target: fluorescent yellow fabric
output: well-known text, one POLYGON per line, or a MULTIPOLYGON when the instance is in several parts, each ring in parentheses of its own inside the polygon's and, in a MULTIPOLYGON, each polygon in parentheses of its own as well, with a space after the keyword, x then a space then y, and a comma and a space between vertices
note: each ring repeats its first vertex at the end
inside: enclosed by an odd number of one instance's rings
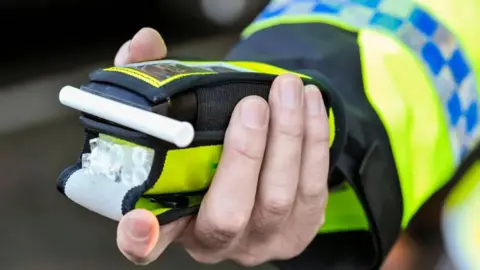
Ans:
MULTIPOLYGON (((286 15, 275 15, 252 23, 243 33, 244 38, 264 29, 282 24, 323 23, 334 25, 349 31, 359 31, 358 44, 360 49, 365 90, 371 104, 383 122, 389 137, 401 184, 404 201, 404 215, 402 225, 406 226, 416 211, 429 197, 449 180, 459 161, 454 157, 451 149, 448 125, 438 94, 423 62, 418 59, 410 49, 384 31, 356 27, 351 23, 357 18, 353 15, 348 21, 344 13, 339 17, 327 14, 318 14, 298 11, 308 9, 308 0, 304 6, 298 5, 298 10, 281 11, 286 15)), ((480 48, 478 44, 480 19, 478 15, 480 11, 480 0, 425 0, 419 1, 399 0, 389 2, 390 4, 405 5, 417 4, 440 21, 457 36, 476 74, 476 83, 480 85, 480 48)), ((351 202, 338 199, 343 194, 332 193, 330 197, 329 209, 325 226, 336 227, 329 218, 332 212, 341 217, 343 210, 346 217, 352 216, 344 210, 351 202)))

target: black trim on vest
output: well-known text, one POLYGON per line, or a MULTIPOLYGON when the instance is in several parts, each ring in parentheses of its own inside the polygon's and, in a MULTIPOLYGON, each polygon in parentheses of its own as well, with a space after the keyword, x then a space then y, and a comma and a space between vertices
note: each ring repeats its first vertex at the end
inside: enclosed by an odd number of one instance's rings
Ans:
POLYGON ((287 24, 275 26, 256 33, 239 43, 230 53, 227 59, 265 62, 291 70, 295 70, 315 77, 322 76, 328 78, 333 89, 337 90, 345 105, 348 136, 346 149, 336 164, 330 176, 337 182, 346 179, 355 191, 369 220, 370 231, 356 231, 321 234, 317 236, 304 253, 292 260, 275 263, 282 269, 378 269, 397 239, 400 231, 403 213, 403 205, 401 189, 388 136, 380 119, 369 102, 364 89, 359 47, 357 43, 357 34, 330 25, 319 23, 309 23, 307 24, 287 24))

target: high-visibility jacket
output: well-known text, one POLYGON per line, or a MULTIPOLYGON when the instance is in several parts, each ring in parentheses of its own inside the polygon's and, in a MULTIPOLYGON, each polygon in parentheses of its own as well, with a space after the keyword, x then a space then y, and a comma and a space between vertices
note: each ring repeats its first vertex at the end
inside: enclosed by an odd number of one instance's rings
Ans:
POLYGON ((331 190, 325 223, 309 249, 298 258, 284 265, 297 269, 334 269, 348 263, 352 270, 377 268, 396 240, 400 230, 406 227, 413 216, 430 196, 449 182, 453 174, 473 147, 478 137, 480 68, 479 25, 480 1, 474 0, 339 0, 273 0, 243 33, 243 40, 228 54, 228 59, 254 60, 269 63, 293 70, 314 70, 328 79, 333 88, 339 93, 345 104, 349 134, 346 151, 358 159, 354 166, 347 158, 339 160, 340 172, 355 167, 356 175, 334 173, 333 177, 351 177, 345 187, 331 190), (377 143, 383 163, 394 164, 393 168, 386 164, 362 176, 369 167, 359 161, 368 159, 377 143), (352 184, 356 180, 363 198, 352 184))
POLYGON ((177 114, 173 117, 194 123, 197 133, 193 145, 181 149, 138 132, 87 114, 81 116, 86 129, 86 138, 81 160, 61 173, 57 188, 72 200, 98 213, 117 220, 133 208, 144 208, 154 211, 162 224, 195 213, 214 173, 221 151, 223 134, 236 101, 245 95, 256 94, 267 97, 271 82, 275 76, 286 71, 295 72, 307 83, 317 84, 325 96, 326 104, 330 112, 331 148, 330 194, 325 224, 305 252, 292 260, 278 263, 283 269, 377 269, 394 244, 400 232, 432 194, 452 181, 452 176, 475 146, 478 137, 480 49, 475 42, 478 33, 480 2, 476 0, 413 1, 409 0, 277 0, 271 2, 252 24, 245 29, 242 39, 220 63, 164 61, 103 69, 92 74, 90 83, 83 86, 83 90, 158 114, 177 114), (128 165, 111 164, 99 175, 91 172, 92 155, 103 160, 128 159, 128 165))

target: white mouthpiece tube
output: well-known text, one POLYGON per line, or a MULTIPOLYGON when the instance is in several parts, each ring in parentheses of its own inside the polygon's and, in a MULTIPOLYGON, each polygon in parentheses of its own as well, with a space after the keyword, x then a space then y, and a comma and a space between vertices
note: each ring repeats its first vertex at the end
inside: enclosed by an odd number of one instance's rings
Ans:
POLYGON ((174 144, 178 147, 187 147, 193 141, 194 133, 194 128, 189 122, 181 122, 174 119, 120 103, 91 93, 86 92, 71 86, 64 86, 59 93, 59 99, 62 104, 69 107, 121 125, 174 144))

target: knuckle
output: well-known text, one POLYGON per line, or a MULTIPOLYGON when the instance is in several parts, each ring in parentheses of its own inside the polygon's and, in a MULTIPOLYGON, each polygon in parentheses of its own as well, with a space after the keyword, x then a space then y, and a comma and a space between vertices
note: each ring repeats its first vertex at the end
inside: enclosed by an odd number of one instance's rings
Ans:
POLYGON ((258 213, 255 213, 254 217, 251 222, 250 229, 250 235, 254 236, 258 239, 262 238, 260 237, 265 237, 266 232, 269 231, 271 222, 269 218, 265 217, 265 215, 263 211, 255 211, 258 213))
POLYGON ((302 187, 301 194, 301 198, 305 200, 305 203, 309 203, 312 202, 316 204, 320 201, 325 202, 328 197, 328 186, 326 182, 325 183, 320 181, 317 182, 319 183, 313 183, 307 187, 302 187))
POLYGON ((324 123, 326 124, 324 125, 321 124, 316 121, 315 122, 308 124, 306 130, 307 139, 311 144, 316 145, 327 145, 328 147, 330 137, 328 123, 324 123))
POLYGON ((267 214, 267 215, 282 216, 287 214, 290 210, 292 202, 287 196, 272 196, 263 200, 262 208, 263 212, 267 214))
POLYGON ((218 218, 220 219, 209 220, 204 226, 204 228, 201 233, 203 236, 204 241, 206 245, 216 248, 222 248, 228 246, 235 237, 241 232, 244 227, 246 223, 243 218, 218 218))
POLYGON ((265 141, 266 141, 266 134, 262 135, 258 134, 254 136, 240 132, 236 133, 230 134, 226 137, 224 145, 224 155, 229 155, 232 159, 239 160, 246 160, 247 162, 256 163, 260 162, 263 158, 265 141))
POLYGON ((278 126, 278 133, 290 140, 296 141, 299 140, 303 139, 304 133, 304 128, 303 121, 296 120, 292 119, 288 119, 291 117, 286 117, 288 118, 282 118, 278 126))
POLYGON ((322 198, 318 199, 307 198, 304 196, 299 196, 300 201, 301 199, 303 209, 301 211, 309 216, 304 220, 308 220, 309 223, 315 225, 317 229, 323 226, 325 222, 325 213, 328 195, 324 196, 319 196, 322 198))
POLYGON ((235 235, 236 234, 231 231, 223 229, 218 229, 214 231, 209 233, 206 233, 204 237, 205 241, 204 241, 207 246, 215 248, 223 248, 229 246, 229 245, 235 236, 235 235))
MULTIPOLYGON (((307 138, 306 140, 307 142, 312 148, 315 147, 315 149, 328 149, 329 145, 329 135, 314 133, 315 134, 310 134, 310 136, 306 136, 307 138)), ((329 153, 325 153, 322 155, 326 155, 329 153)))
POLYGON ((255 147, 253 144, 249 143, 238 143, 233 147, 234 153, 238 156, 243 157, 243 158, 252 162, 260 162, 263 158, 263 151, 264 150, 259 147, 255 147))
POLYGON ((305 202, 318 201, 318 199, 322 197, 323 192, 319 191, 320 190, 313 187, 311 188, 306 188, 302 190, 302 197, 307 201, 305 202))

